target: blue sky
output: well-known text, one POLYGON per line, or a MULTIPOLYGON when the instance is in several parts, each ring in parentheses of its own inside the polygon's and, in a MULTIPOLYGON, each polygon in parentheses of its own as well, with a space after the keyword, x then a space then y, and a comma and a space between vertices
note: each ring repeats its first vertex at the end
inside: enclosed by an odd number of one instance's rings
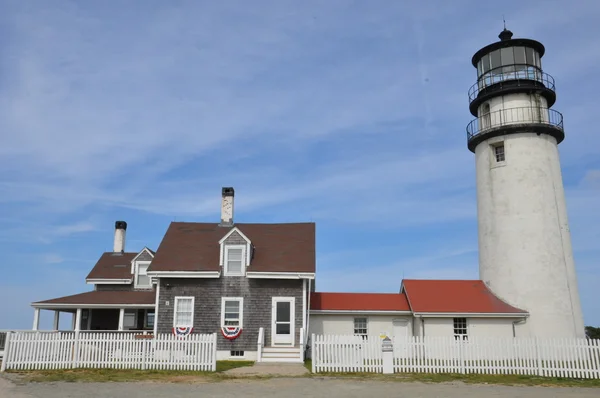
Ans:
MULTIPOLYGON (((515 36, 535 38, 545 44, 544 70, 555 78, 558 98, 554 108, 565 115, 566 138, 560 149, 577 270, 586 324, 600 326, 600 267, 600 136, 597 131, 600 48, 600 3, 580 0, 574 6, 562 1, 506 1, 501 4, 477 1, 253 1, 250 7, 246 1, 26 1, 0 0, 0 252, 0 328, 31 328, 33 313, 31 302, 90 290, 83 280, 101 253, 112 249, 114 220, 127 220, 127 251, 157 247, 171 220, 218 222, 221 186, 236 187, 236 222, 317 222, 318 290, 397 292, 402 278, 478 278, 474 156, 466 147, 465 127, 470 121, 467 92, 477 75, 469 60, 479 48, 495 40, 502 27, 502 12, 515 36)), ((42 326, 51 324, 51 313, 42 314, 42 326)))

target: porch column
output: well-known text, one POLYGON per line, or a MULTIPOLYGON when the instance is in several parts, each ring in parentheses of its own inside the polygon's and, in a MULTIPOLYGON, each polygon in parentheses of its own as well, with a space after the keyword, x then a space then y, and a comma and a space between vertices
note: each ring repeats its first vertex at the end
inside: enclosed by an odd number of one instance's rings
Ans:
POLYGON ((77 310, 75 320, 75 331, 80 331, 81 329, 81 322, 82 310, 81 308, 77 308, 77 310))
POLYGON ((121 307, 119 315, 119 319, 118 330, 120 331, 124 330, 124 315, 125 309, 121 307))
POLYGON ((53 330, 59 330, 59 315, 60 311, 56 310, 54 312, 54 319, 53 326, 53 330))
POLYGON ((76 313, 72 313, 72 321, 71 330, 75 331, 76 327, 76 313))
POLYGON ((32 330, 36 330, 35 331, 39 330, 39 320, 40 310, 39 308, 35 308, 34 313, 34 317, 32 330))

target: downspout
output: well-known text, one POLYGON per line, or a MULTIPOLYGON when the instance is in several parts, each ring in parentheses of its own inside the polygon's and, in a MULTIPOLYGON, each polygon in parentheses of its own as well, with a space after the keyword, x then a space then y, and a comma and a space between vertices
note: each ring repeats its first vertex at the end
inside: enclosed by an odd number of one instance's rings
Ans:
POLYGON ((425 325, 423 316, 422 315, 420 316, 421 322, 421 335, 424 339, 425 333, 425 325))
POLYGON ((311 279, 308 279, 307 300, 307 305, 306 312, 307 310, 306 319, 306 329, 304 338, 305 350, 307 350, 308 349, 307 344, 308 346, 309 332, 310 312, 310 307, 311 287, 311 279))
POLYGON ((513 337, 516 338, 516 325, 518 324, 522 324, 526 322, 526 318, 525 318, 515 321, 512 322, 513 337))

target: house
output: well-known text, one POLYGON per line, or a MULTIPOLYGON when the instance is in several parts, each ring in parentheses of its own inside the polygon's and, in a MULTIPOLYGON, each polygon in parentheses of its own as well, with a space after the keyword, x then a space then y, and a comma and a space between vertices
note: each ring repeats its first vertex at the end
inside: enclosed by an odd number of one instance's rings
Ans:
POLYGON ((301 361, 301 349, 308 341, 310 334, 338 334, 372 336, 453 336, 464 339, 471 335, 514 336, 514 323, 524 322, 528 316, 527 312, 509 305, 500 299, 481 281, 403 280, 398 293, 332 293, 315 291, 316 260, 314 223, 293 223, 271 224, 233 223, 234 188, 223 188, 220 223, 171 222, 156 252, 146 247, 138 252, 125 252, 126 223, 118 220, 115 225, 114 247, 112 252, 103 253, 87 277, 86 282, 94 287, 92 291, 55 299, 35 302, 34 330, 39 327, 39 313, 42 309, 55 311, 55 330, 61 312, 73 313, 73 330, 142 331, 148 333, 174 333, 184 336, 190 333, 218 333, 217 358, 271 361, 301 361))

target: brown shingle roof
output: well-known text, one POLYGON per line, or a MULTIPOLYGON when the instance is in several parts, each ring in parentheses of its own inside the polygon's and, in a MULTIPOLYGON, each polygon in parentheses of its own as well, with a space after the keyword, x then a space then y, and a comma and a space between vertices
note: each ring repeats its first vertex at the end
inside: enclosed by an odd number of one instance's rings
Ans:
POLYGON ((310 310, 317 310, 357 311, 405 311, 410 312, 410 310, 405 294, 397 293, 340 293, 318 292, 312 292, 310 299, 310 310))
MULTIPOLYGON (((315 223, 287 223, 285 224, 238 224, 234 225, 252 242, 254 249, 254 254, 247 272, 315 272, 315 223)), ((219 271, 219 241, 234 227, 221 227, 215 223, 172 222, 157 250, 150 268, 151 271, 219 271)))
POLYGON ((506 303, 499 298, 480 280, 405 280, 402 283, 412 310, 416 313, 485 313, 525 315, 527 312, 506 303))
POLYGON ((123 279, 132 278, 131 269, 131 260, 139 253, 135 252, 116 253, 110 252, 104 252, 88 275, 86 279, 123 279))
POLYGON ((139 305, 154 305, 156 295, 155 291, 91 291, 83 293, 32 303, 35 306, 46 304, 50 305, 55 304, 71 304, 75 307, 78 305, 116 305, 122 304, 139 305))

